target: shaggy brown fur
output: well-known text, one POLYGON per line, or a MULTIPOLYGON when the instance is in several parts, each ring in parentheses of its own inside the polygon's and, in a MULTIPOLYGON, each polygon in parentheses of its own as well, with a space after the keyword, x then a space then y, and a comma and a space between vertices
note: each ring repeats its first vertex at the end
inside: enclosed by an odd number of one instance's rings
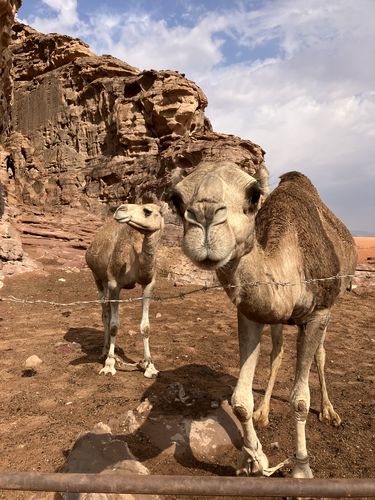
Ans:
MULTIPOLYGON (((347 272, 347 266, 344 271, 340 263, 347 259, 351 262, 350 268, 354 270, 357 258, 354 241, 350 233, 342 223, 328 208, 321 199, 316 189, 307 177, 297 172, 290 172, 281 176, 280 184, 269 196, 256 216, 256 233, 258 242, 261 246, 270 256, 279 249, 280 242, 288 232, 295 231, 299 245, 299 249, 303 257, 305 280, 333 276, 347 272)), ((308 286, 314 293, 317 307, 331 307, 338 294, 342 291, 341 280, 333 280, 312 283, 308 286)))

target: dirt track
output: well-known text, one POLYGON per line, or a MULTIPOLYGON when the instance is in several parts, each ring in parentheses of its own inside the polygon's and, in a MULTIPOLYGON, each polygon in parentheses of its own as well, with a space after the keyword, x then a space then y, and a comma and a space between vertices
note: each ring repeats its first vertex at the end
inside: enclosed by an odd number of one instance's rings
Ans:
MULTIPOLYGON (((211 401, 230 398, 238 371, 235 309, 220 289, 169 302, 154 302, 151 307, 152 350, 155 362, 161 373, 156 380, 145 380, 141 372, 121 370, 113 377, 99 376, 102 335, 101 317, 98 305, 82 305, 70 307, 0 303, 1 358, 0 468, 8 470, 57 471, 64 465, 67 454, 80 432, 91 429, 99 421, 109 424, 115 434, 127 440, 133 453, 154 473, 194 475, 206 474, 231 475, 239 451, 223 456, 219 464, 204 464, 193 459, 179 460, 169 453, 161 452, 151 445, 141 431, 127 436, 121 429, 128 410, 136 408, 145 396, 164 402, 154 410, 171 415, 183 412, 195 417, 207 414, 211 401), (167 403, 163 396, 172 382, 182 383, 187 394, 195 393, 195 404, 191 407, 167 403), (25 359, 35 353, 44 361, 34 377, 22 377, 25 359), (71 342, 78 342, 82 348, 72 349, 71 342), (69 346, 58 346, 59 341, 69 346), (154 318, 159 311, 161 318, 154 318)), ((347 293, 335 308, 326 341, 328 386, 333 404, 344 422, 338 430, 318 421, 317 415, 320 405, 317 373, 313 366, 311 377, 312 408, 307 431, 311 462, 316 477, 375 477, 375 431, 373 405, 375 376, 373 363, 375 344, 374 298, 374 288, 347 293)), ((285 338, 285 356, 275 388, 269 427, 258 432, 272 464, 293 453, 294 431, 287 398, 293 378, 295 329, 288 326, 285 338), (271 450, 270 444, 275 441, 280 442, 280 450, 271 450)), ((54 271, 48 276, 27 273, 7 280, 0 295, 66 302, 95 299, 96 293, 89 271, 73 272, 54 271)), ((139 303, 122 305, 122 327, 118 342, 119 353, 133 360, 141 359, 142 345, 138 332, 139 303)), ((264 388, 268 370, 269 337, 267 329, 262 342, 262 352, 255 381, 255 390, 258 398, 264 388)), ((161 280, 156 291, 161 296, 192 288, 173 287, 171 283, 161 280)), ((27 494, 0 494, 0 498, 28 498, 27 494)), ((127 296, 137 297, 140 290, 132 290, 127 296)))

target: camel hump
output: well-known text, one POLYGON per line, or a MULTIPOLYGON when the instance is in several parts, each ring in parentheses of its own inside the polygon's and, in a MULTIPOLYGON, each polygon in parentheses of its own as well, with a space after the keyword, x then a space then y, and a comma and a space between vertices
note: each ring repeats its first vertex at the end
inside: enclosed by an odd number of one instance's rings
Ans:
POLYGON ((308 177, 300 172, 296 171, 292 171, 281 175, 280 177, 280 181, 279 185, 283 185, 281 184, 288 182, 292 182, 293 184, 297 184, 303 187, 307 188, 317 194, 318 194, 317 190, 308 177))

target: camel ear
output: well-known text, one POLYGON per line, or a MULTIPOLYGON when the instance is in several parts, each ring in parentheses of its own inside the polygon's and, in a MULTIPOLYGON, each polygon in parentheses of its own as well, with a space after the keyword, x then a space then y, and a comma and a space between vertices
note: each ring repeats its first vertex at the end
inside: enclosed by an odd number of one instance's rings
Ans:
POLYGON ((179 166, 172 171, 170 179, 170 186, 173 187, 177 185, 183 178, 183 171, 179 166))
POLYGON ((164 217, 168 211, 168 204, 164 202, 163 202, 160 207, 160 213, 162 217, 164 217))
POLYGON ((256 181, 252 183, 246 188, 246 192, 245 195, 248 202, 249 211, 252 212, 256 211, 259 207, 259 203, 264 190, 259 186, 261 185, 256 181))
POLYGON ((175 188, 172 187, 168 189, 168 190, 165 197, 167 201, 169 206, 173 212, 178 214, 181 218, 183 218, 184 210, 185 210, 182 198, 180 194, 175 188))

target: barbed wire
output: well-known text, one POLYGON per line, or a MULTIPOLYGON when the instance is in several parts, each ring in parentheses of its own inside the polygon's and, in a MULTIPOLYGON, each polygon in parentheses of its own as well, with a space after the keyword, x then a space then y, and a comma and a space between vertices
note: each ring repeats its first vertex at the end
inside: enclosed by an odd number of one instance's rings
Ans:
POLYGON ((349 274, 345 275, 338 275, 321 278, 313 278, 296 282, 285 282, 273 280, 271 281, 260 281, 248 282, 236 285, 231 284, 223 285, 219 284, 205 285, 199 288, 171 295, 161 296, 156 295, 123 299, 101 299, 69 302, 65 302, 50 301, 42 299, 25 299, 12 296, 13 295, 2 297, 0 295, 0 302, 8 302, 24 304, 45 304, 63 307, 66 307, 78 305, 101 304, 106 303, 129 303, 141 301, 144 299, 148 299, 161 302, 185 298, 187 296, 216 289, 230 289, 242 287, 271 286, 280 286, 284 287, 291 286, 297 286, 305 284, 310 284, 315 282, 319 282, 335 280, 346 278, 353 278, 354 274, 349 274))

